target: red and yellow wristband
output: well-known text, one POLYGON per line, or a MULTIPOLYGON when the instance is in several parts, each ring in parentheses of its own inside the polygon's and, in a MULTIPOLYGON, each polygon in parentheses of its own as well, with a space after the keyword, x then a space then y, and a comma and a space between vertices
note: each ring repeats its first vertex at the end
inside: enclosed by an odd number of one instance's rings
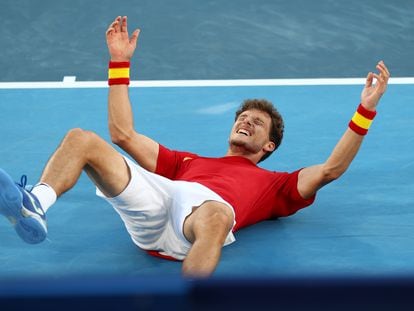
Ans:
POLYGON ((358 108, 353 117, 349 123, 349 128, 359 135, 366 135, 372 123, 372 122, 376 115, 376 111, 372 111, 368 110, 361 105, 363 104, 359 104, 358 108))
POLYGON ((108 77, 108 84, 111 85, 129 85, 130 81, 130 62, 128 61, 122 62, 118 62, 111 61, 109 62, 108 77))

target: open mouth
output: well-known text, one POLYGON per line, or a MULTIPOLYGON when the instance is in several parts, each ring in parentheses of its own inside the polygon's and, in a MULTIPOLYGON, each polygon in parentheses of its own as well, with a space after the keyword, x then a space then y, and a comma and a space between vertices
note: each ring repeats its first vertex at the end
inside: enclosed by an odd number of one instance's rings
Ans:
POLYGON ((240 129, 236 132, 239 134, 245 135, 246 136, 250 136, 250 134, 247 130, 241 129, 240 129))

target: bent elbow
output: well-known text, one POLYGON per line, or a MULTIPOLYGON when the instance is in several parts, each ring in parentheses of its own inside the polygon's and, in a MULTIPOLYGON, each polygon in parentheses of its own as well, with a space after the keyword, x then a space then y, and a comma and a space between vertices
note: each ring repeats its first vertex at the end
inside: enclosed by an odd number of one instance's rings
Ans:
POLYGON ((132 135, 133 131, 132 130, 128 131, 122 130, 112 130, 114 129, 110 130, 110 136, 112 143, 113 143, 121 147, 127 144, 130 140, 133 134, 132 135))
POLYGON ((327 167, 325 167, 323 171, 323 179, 325 184, 327 184, 338 179, 344 172, 345 171, 339 168, 327 167))
POLYGON ((118 135, 114 136, 111 135, 111 139, 112 143, 117 145, 121 147, 121 146, 125 144, 128 139, 127 137, 118 135))

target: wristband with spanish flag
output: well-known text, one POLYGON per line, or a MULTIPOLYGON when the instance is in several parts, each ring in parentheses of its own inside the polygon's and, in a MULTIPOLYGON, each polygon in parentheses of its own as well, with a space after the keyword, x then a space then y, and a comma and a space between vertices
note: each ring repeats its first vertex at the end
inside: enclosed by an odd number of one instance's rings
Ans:
POLYGON ((368 110, 360 104, 358 108, 353 117, 349 123, 349 128, 359 135, 366 135, 372 123, 372 122, 376 115, 376 111, 372 111, 368 110))
POLYGON ((130 81, 130 63, 129 61, 121 62, 110 61, 109 63, 108 76, 108 84, 111 85, 129 85, 130 81))

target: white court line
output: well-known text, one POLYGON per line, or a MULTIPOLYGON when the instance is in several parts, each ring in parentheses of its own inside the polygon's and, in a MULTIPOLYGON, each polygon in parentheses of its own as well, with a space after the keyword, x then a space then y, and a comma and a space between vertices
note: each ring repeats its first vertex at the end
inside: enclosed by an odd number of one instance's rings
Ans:
MULTIPOLYGON (((314 79, 246 79, 224 80, 160 80, 138 81, 131 81, 130 87, 140 87, 144 88, 157 87, 211 87, 234 86, 312 86, 335 85, 360 85, 365 83, 365 78, 316 78, 314 79)), ((62 81, 54 82, 0 82, 0 89, 28 89, 83 88, 108 88, 107 81, 76 81, 76 77, 72 76, 67 76, 62 81)), ((389 84, 414 84, 414 77, 398 77, 389 79, 389 84)))

